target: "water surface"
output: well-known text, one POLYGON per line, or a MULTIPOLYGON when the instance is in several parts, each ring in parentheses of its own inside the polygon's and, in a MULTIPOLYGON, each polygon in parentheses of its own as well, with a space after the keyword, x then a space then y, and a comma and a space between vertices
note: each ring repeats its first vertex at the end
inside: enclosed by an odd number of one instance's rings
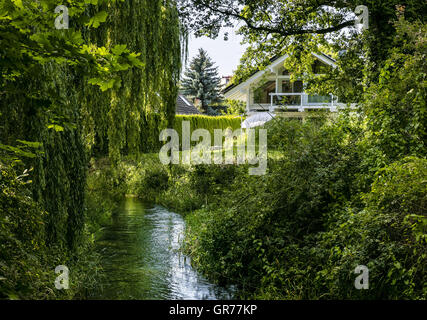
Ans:
POLYGON ((191 267, 190 259, 180 252, 185 227, 185 223, 181 216, 156 205, 153 209, 133 198, 127 198, 114 216, 112 225, 104 230, 103 235, 98 242, 98 251, 102 257, 102 266, 106 276, 102 284, 102 293, 99 293, 98 299, 138 299, 142 300, 163 299, 172 299, 176 300, 185 299, 199 300, 218 299, 231 299, 230 291, 210 283, 191 267))

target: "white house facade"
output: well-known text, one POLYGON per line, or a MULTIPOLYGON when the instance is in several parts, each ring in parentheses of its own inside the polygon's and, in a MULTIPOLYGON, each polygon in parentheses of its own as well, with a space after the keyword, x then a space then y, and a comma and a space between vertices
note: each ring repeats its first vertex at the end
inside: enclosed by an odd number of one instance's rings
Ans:
MULTIPOLYGON (((334 112, 346 106, 338 101, 338 97, 331 95, 326 96, 314 95, 310 95, 304 92, 304 86, 301 80, 291 82, 289 72, 283 67, 284 63, 288 56, 287 55, 274 58, 268 67, 255 73, 245 81, 237 85, 227 87, 224 91, 224 96, 226 99, 239 100, 246 103, 246 109, 248 116, 260 112, 275 112, 279 111, 298 112, 303 112, 312 109, 325 109, 334 112)), ((312 53, 315 58, 314 70, 315 74, 320 74, 323 67, 336 67, 335 60, 324 54, 318 54, 312 53)))

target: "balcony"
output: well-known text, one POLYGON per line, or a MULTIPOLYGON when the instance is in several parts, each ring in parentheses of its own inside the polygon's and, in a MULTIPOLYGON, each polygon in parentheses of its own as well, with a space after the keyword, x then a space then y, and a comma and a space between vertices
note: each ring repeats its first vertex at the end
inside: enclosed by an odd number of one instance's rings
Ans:
POLYGON ((337 107, 341 105, 338 101, 338 97, 331 95, 326 96, 312 95, 307 94, 302 92, 303 93, 269 93, 270 99, 270 104, 252 104, 250 107, 250 111, 268 111, 272 112, 277 111, 294 111, 303 112, 307 110, 314 109, 325 109, 333 112, 337 111, 337 107))

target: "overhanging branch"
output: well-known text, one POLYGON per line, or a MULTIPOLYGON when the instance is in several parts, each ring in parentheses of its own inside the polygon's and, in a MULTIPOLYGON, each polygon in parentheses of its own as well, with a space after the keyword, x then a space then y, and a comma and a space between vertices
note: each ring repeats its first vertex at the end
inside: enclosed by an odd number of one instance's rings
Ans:
POLYGON ((203 5, 205 7, 213 12, 226 16, 232 17, 238 20, 245 22, 248 28, 257 31, 265 32, 271 34, 275 34, 280 35, 284 37, 295 35, 312 34, 325 34, 333 32, 338 31, 347 27, 354 25, 355 20, 346 21, 339 24, 338 25, 325 28, 315 29, 296 29, 292 30, 280 28, 271 27, 267 26, 258 26, 253 23, 250 19, 238 13, 232 11, 211 6, 205 2, 203 5))

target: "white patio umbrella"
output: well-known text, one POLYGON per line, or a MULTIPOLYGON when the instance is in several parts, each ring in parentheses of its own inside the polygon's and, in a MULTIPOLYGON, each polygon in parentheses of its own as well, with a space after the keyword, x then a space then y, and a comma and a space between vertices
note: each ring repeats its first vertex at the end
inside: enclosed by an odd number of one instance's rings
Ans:
POLYGON ((275 116, 268 112, 260 112, 258 113, 253 115, 249 117, 244 121, 243 121, 241 126, 243 129, 252 128, 263 125, 267 122, 272 120, 275 116))

